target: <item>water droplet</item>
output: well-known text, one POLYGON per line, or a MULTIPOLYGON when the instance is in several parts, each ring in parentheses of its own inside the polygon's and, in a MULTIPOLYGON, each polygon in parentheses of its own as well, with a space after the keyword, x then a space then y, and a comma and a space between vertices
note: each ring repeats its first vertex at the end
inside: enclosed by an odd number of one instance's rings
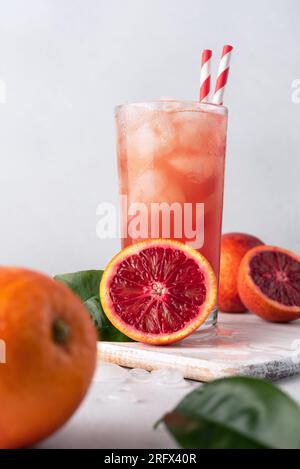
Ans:
POLYGON ((151 379, 151 374, 146 370, 138 368, 136 368, 129 371, 129 376, 134 380, 141 382, 149 382, 151 379))
POLYGON ((153 370, 151 373, 152 381, 158 384, 172 385, 181 384, 184 382, 184 377, 181 371, 178 370, 173 368, 162 368, 164 369, 153 370))

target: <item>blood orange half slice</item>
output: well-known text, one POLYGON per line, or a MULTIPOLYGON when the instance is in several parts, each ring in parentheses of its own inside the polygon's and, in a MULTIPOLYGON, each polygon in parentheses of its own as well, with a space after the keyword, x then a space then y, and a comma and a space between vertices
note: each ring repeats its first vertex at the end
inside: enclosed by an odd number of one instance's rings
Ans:
POLYGON ((300 257, 289 251, 275 247, 265 246, 259 246, 249 251, 245 256, 240 264, 238 278, 238 290, 242 301, 249 310, 267 320, 275 322, 288 322, 300 318, 300 257))
POLYGON ((100 287, 101 302, 107 316, 114 326, 130 338, 144 343, 155 344, 169 344, 180 340, 192 333, 207 319, 216 303, 216 279, 213 271, 206 258, 193 249, 177 241, 165 240, 148 240, 128 247, 115 256, 108 265, 103 275, 100 287))

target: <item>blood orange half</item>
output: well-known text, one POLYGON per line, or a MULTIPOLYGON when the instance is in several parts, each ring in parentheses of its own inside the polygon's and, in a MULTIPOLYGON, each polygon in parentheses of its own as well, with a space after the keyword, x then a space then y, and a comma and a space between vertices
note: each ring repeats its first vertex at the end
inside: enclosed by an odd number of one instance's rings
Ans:
POLYGON ((249 310, 267 320, 275 322, 288 322, 300 318, 300 257, 289 251, 280 248, 267 246, 259 246, 249 251, 243 259, 240 265, 238 277, 238 290, 242 301, 249 310))
POLYGON ((192 333, 207 319, 216 304, 216 279, 212 268, 206 258, 190 247, 176 241, 168 240, 148 240, 128 247, 115 256, 108 265, 103 275, 100 287, 101 302, 107 316, 114 326, 130 338, 144 343, 155 344, 169 344, 180 340, 192 333))

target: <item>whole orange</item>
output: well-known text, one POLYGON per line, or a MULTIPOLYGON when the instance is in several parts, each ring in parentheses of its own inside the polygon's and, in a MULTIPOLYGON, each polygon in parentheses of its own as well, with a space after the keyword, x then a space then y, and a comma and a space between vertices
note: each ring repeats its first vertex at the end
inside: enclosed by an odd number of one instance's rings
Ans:
POLYGON ((17 448, 29 446, 49 435, 57 429, 72 415, 86 393, 92 378, 96 362, 96 346, 97 338, 94 326, 85 308, 79 299, 64 285, 44 275, 24 269, 1 267, 0 272, 0 339, 5 356, 0 357, 0 448, 17 448))
POLYGON ((247 311, 247 309, 241 300, 238 291, 238 272, 240 264, 245 254, 251 249, 257 246, 264 244, 261 240, 251 235, 243 233, 227 233, 222 236, 221 241, 221 254, 220 273, 219 296, 219 307, 221 311, 235 313, 239 313, 247 311))

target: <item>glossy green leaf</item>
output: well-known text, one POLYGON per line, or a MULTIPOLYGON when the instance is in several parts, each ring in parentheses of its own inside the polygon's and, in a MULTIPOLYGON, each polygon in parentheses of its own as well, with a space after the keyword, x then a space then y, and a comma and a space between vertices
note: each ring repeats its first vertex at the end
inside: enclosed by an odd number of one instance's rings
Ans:
POLYGON ((100 282, 102 277, 103 271, 99 270, 91 270, 87 271, 84 271, 60 275, 55 275, 55 279, 64 283, 76 294, 78 295, 90 314, 94 322, 100 337, 102 341, 126 342, 131 340, 113 326, 104 313, 99 296, 99 290, 100 282))
POLYGON ((269 382, 248 377, 234 377, 219 380, 203 385, 185 397, 173 411, 165 416, 163 420, 169 430, 181 447, 186 448, 226 448, 236 449, 243 448, 300 448, 300 409, 297 403, 269 382))

